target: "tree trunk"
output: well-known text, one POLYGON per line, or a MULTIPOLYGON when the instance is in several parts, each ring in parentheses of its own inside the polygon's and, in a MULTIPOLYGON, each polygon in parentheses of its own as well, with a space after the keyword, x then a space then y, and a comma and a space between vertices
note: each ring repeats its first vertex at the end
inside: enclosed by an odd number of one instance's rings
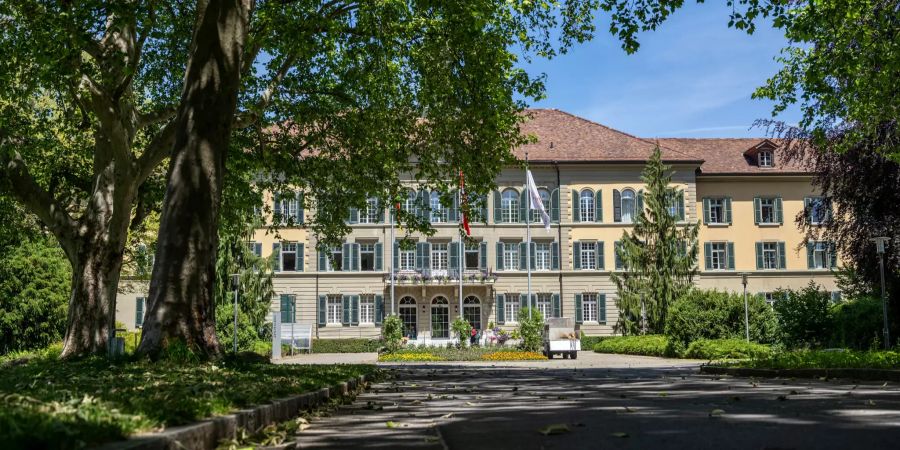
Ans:
POLYGON ((164 201, 157 245, 156 263, 152 274, 148 307, 138 353, 155 357, 170 343, 181 341, 201 356, 216 357, 221 351, 215 332, 215 312, 214 291, 218 220, 225 166, 233 118, 236 108, 242 59, 252 4, 250 0, 212 0, 198 7, 198 19, 193 39, 183 92, 176 120, 176 138, 170 161, 167 189, 164 201))

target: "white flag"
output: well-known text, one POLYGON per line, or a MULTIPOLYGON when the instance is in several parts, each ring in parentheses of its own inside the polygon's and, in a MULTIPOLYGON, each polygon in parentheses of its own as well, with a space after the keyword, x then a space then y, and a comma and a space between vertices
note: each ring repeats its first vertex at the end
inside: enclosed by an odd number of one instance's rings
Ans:
POLYGON ((542 221, 546 230, 549 231, 551 227, 551 220, 547 212, 544 207, 541 197, 535 185, 532 174, 528 169, 526 173, 527 177, 527 189, 530 202, 530 209, 539 211, 541 216, 542 221))

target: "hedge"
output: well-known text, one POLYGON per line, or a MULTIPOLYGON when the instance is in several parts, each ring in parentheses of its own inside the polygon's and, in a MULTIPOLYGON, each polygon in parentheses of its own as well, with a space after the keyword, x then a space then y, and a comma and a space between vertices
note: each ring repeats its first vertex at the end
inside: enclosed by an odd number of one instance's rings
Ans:
MULTIPOLYGON (((745 337, 745 315, 743 295, 711 290, 694 289, 678 299, 669 306, 665 333, 679 352, 684 352, 692 342, 702 339, 739 339, 745 337)), ((748 296, 750 336, 752 341, 770 344, 776 342, 778 324, 772 309, 760 296, 748 296)))
POLYGON ((721 339, 715 340, 701 339, 691 343, 688 347, 683 356, 687 358, 712 360, 719 359, 757 359, 770 357, 773 353, 772 349, 768 346, 737 339, 721 339))
POLYGON ((674 356, 669 344, 668 339, 662 335, 644 335, 642 336, 622 336, 600 337, 598 342, 593 348, 594 352, 653 356, 674 356))
POLYGON ((312 353, 362 353, 377 352, 382 345, 381 341, 377 339, 353 338, 348 338, 344 339, 314 339, 312 343, 312 353))

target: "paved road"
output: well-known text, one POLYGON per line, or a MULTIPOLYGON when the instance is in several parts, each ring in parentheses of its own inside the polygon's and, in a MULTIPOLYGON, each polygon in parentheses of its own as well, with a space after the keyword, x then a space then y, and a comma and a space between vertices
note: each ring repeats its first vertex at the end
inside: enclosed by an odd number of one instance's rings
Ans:
POLYGON ((806 448, 899 448, 900 444, 900 389, 893 384, 855 383, 849 380, 760 380, 699 375, 694 363, 654 358, 594 354, 584 351, 575 362, 583 367, 563 367, 573 360, 497 366, 449 365, 391 366, 392 378, 378 384, 332 416, 314 420, 298 442, 302 448, 394 448, 404 447, 466 449, 691 448, 801 449, 806 448), (545 436, 538 431, 552 424, 564 424, 569 431, 545 436))

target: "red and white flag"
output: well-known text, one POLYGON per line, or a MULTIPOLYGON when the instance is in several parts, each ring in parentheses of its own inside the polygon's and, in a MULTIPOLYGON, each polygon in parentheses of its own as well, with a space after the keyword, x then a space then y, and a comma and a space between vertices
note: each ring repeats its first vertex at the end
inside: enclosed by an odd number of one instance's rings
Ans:
POLYGON ((464 176, 462 171, 460 169, 459 173, 460 181, 460 191, 459 208, 462 225, 468 237, 471 233, 467 215, 465 213, 466 208, 463 206, 467 206, 467 197, 465 193, 464 180, 464 176))

